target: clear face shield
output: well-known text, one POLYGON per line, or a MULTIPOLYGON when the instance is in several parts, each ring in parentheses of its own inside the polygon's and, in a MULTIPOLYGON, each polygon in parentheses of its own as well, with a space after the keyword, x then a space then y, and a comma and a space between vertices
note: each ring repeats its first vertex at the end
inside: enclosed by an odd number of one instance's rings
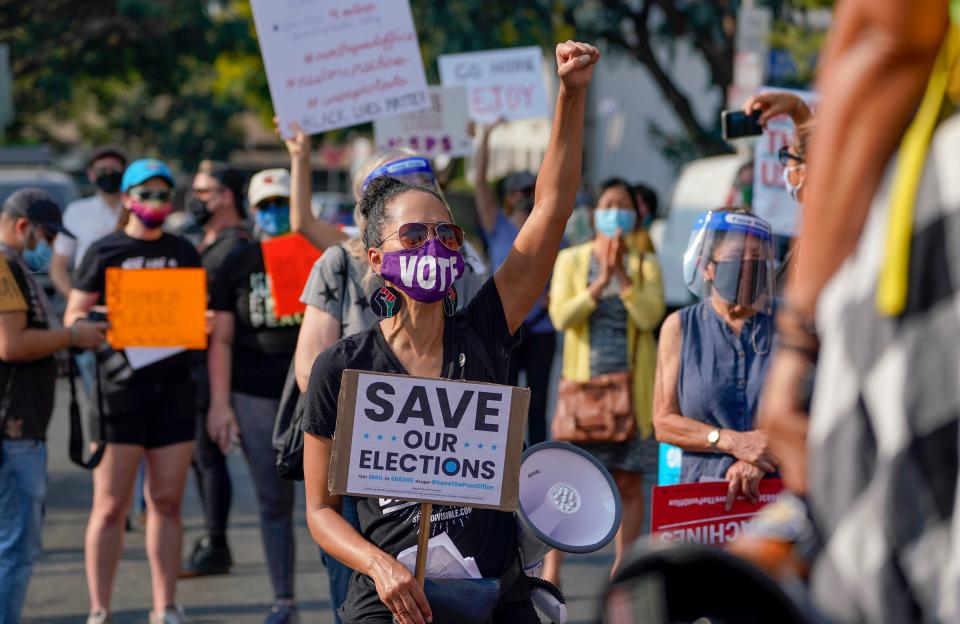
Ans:
POLYGON ((767 313, 771 312, 775 290, 775 267, 772 230, 767 222, 753 215, 718 211, 709 211, 700 215, 694 225, 683 259, 683 273, 686 286, 697 296, 704 299, 715 294, 724 302, 767 313))

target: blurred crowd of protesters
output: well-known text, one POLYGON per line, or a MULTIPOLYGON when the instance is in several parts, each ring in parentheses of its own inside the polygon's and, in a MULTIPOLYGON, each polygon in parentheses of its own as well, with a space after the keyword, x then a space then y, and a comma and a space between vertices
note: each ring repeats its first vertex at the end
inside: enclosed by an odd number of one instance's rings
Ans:
MULTIPOLYGON (((46 482, 46 430, 51 418, 58 360, 77 368, 92 410, 92 435, 107 445, 92 474, 94 495, 84 541, 91 624, 109 623, 112 590, 138 474, 145 468, 146 542, 153 590, 152 624, 186 622, 175 596, 177 578, 230 573, 232 559, 227 539, 232 490, 226 455, 241 449, 256 493, 263 546, 273 594, 268 624, 295 622, 294 482, 276 472, 275 423, 287 412, 303 420, 308 522, 329 576, 333 618, 347 622, 426 622, 431 610, 410 572, 393 558, 415 535, 411 506, 329 495, 325 484, 340 373, 345 367, 436 376, 447 371, 447 341, 461 345, 461 376, 531 388, 527 443, 566 439, 594 455, 612 474, 624 505, 612 573, 628 558, 643 523, 643 446, 652 438, 682 448, 681 483, 725 480, 729 506, 739 494, 756 501, 761 479, 781 476, 792 495, 768 509, 758 531, 732 547, 780 580, 792 573, 808 580, 808 617, 841 622, 957 621, 960 617, 960 530, 953 517, 957 487, 959 324, 956 315, 958 177, 952 174, 960 139, 958 2, 850 0, 839 8, 821 66, 817 118, 795 94, 769 91, 743 104, 762 124, 786 114, 797 127, 796 140, 779 152, 785 187, 803 207, 801 236, 780 251, 770 225, 746 206, 749 170, 728 205, 699 215, 681 263, 684 282, 700 301, 666 315, 660 265, 648 231, 659 202, 651 188, 615 177, 604 181, 590 207, 591 234, 563 242, 561 234, 582 194, 579 178, 585 95, 599 53, 591 45, 569 42, 556 47, 560 89, 551 140, 541 172, 514 171, 504 178, 500 196, 487 178, 490 133, 502 122, 478 128, 474 178, 479 231, 472 238, 456 225, 430 161, 407 149, 378 152, 354 174, 354 227, 341 228, 316 217, 311 208, 310 138, 294 123, 286 140, 291 169, 267 169, 250 178, 223 164, 204 162, 194 176, 187 210, 201 233, 199 246, 164 228, 173 206, 174 175, 162 160, 128 158, 114 145, 92 151, 86 172, 97 193, 63 209, 41 190, 20 189, 0 207, 0 510, 0 622, 17 622, 40 545, 46 482), (204 267, 207 276, 209 349, 176 352, 146 366, 132 366, 105 342, 105 275, 110 268, 204 267), (314 264, 300 296, 305 312, 277 317, 264 261, 263 242, 297 232, 324 254, 314 264), (457 267, 455 291, 400 284, 391 271, 396 259, 426 254, 457 267), (192 464, 207 529, 181 562, 182 499, 192 464), (622 404, 601 428, 578 421, 578 401, 599 383, 622 404), (31 270, 48 262, 55 289, 68 299, 62 327, 31 270), (763 540, 787 543, 796 552, 790 567, 766 557, 763 540), (559 387, 550 380, 555 356, 561 361, 559 387)), ((535 622, 527 585, 512 572, 514 540, 501 513, 476 510, 455 528, 455 540, 506 583, 493 618, 498 622, 535 622)), ((550 552, 541 575, 559 586, 562 557, 550 552)))

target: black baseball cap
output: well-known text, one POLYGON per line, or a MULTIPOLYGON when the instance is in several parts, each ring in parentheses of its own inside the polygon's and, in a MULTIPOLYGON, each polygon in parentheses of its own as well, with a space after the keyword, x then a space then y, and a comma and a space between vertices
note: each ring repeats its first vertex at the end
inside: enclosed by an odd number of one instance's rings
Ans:
POLYGON ((10 195, 2 205, 2 212, 14 216, 23 217, 37 224, 49 232, 62 234, 75 239, 75 235, 63 226, 60 206, 49 194, 39 188, 28 187, 19 190, 10 195))
POLYGON ((121 162, 125 168, 128 163, 128 158, 126 154, 119 146, 110 144, 112 145, 101 145, 94 148, 87 161, 87 168, 91 167, 95 161, 105 157, 114 157, 121 161, 121 162))

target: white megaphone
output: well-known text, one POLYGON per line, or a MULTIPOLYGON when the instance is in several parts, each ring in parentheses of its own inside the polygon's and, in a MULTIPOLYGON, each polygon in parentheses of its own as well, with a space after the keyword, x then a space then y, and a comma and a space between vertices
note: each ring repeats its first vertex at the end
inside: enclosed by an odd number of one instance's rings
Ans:
POLYGON ((523 453, 520 469, 518 517, 520 521, 519 542, 524 570, 533 570, 551 548, 572 553, 589 553, 603 548, 616 534, 620 526, 622 510, 621 500, 613 478, 600 462, 584 450, 566 442, 543 442, 529 448, 523 453))

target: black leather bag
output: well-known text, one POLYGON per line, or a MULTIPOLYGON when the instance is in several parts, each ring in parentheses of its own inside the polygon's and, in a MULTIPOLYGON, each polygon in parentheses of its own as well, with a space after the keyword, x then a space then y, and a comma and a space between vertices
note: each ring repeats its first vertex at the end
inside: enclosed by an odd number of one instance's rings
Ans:
POLYGON ((426 578, 424 584, 424 591, 431 608, 434 624, 488 624, 500 597, 500 580, 494 578, 472 579, 448 579, 426 578))

